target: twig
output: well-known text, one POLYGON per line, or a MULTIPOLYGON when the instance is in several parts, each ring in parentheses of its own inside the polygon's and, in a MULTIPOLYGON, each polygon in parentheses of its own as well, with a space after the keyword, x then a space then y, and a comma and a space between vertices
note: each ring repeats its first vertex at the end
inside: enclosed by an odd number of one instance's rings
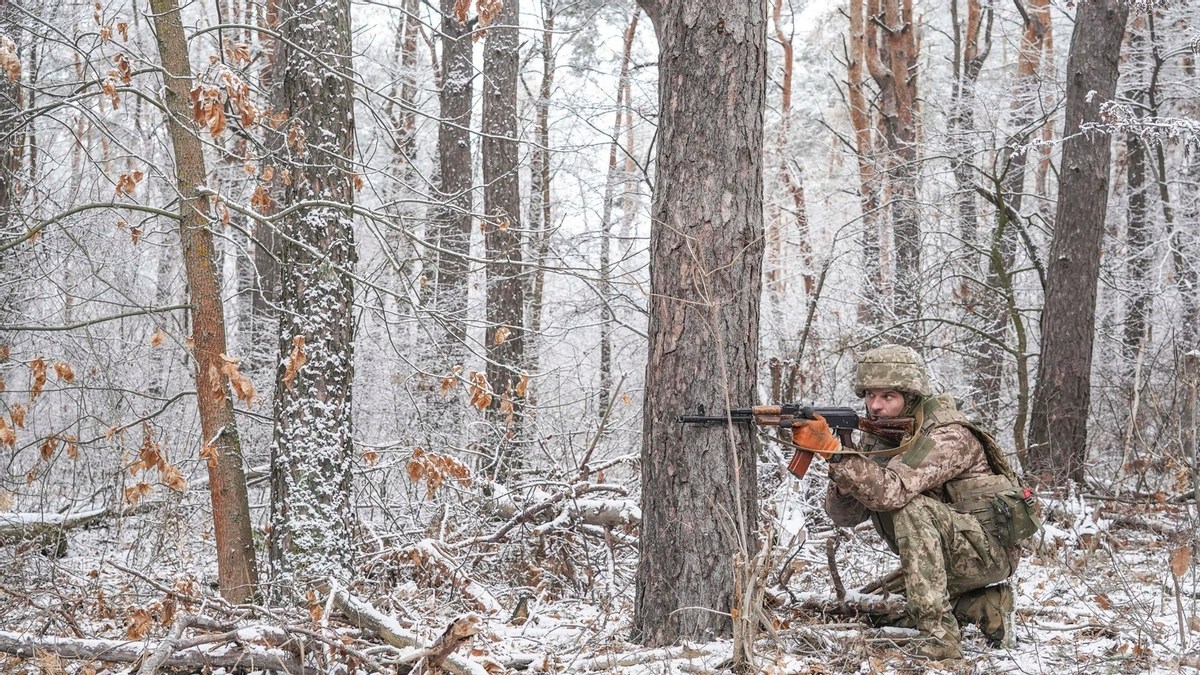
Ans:
POLYGON ((837 566, 836 557, 836 552, 846 537, 845 533, 839 530, 837 534, 826 541, 826 551, 829 571, 838 602, 844 603, 846 595, 846 590, 843 583, 837 566))

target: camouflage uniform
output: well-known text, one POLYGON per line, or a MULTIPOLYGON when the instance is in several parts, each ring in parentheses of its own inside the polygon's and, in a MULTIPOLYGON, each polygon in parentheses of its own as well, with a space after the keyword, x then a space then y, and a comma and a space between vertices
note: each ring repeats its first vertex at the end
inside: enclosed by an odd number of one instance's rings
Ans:
MULTIPOLYGON (((1011 592, 1006 588, 985 592, 976 591, 1005 580, 1014 572, 1020 550, 1002 547, 997 536, 974 515, 951 509, 954 486, 991 481, 998 477, 978 433, 948 396, 930 397, 922 363, 914 351, 891 345, 868 352, 860 363, 856 389, 861 397, 866 389, 890 389, 902 392, 911 401, 905 414, 916 414, 921 423, 914 440, 898 455, 880 460, 853 455, 830 465, 831 485, 826 497, 826 509, 836 525, 850 527, 871 518, 879 532, 901 558, 909 617, 927 642, 913 651, 932 658, 961 658, 960 633, 952 598, 992 637, 1005 639, 1003 619, 996 615, 997 593, 1007 592, 1007 611, 1011 611, 1011 592)), ((870 437, 861 450, 887 449, 870 437)))

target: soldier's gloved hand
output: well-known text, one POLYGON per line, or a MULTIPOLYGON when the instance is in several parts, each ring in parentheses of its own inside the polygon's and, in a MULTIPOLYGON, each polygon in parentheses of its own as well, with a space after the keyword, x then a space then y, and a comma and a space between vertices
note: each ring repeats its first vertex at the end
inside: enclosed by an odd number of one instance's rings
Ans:
POLYGON ((814 413, 814 419, 794 421, 792 430, 793 442, 798 446, 828 459, 835 453, 841 450, 842 446, 824 419, 820 414, 814 413))

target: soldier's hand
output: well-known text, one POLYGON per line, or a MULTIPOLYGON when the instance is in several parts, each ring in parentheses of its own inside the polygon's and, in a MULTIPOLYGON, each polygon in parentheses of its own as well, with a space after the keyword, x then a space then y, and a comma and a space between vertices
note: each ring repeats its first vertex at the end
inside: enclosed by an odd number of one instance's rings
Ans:
POLYGON ((808 420, 799 420, 793 423, 792 429, 793 443, 801 448, 815 453, 828 460, 832 454, 841 450, 842 446, 824 419, 820 414, 814 414, 814 419, 808 420))

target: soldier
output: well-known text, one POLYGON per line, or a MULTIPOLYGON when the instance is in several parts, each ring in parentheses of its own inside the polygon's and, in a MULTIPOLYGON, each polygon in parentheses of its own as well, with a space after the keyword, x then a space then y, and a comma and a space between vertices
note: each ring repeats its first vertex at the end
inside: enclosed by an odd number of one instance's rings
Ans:
POLYGON ((913 417, 916 421, 916 434, 890 452, 884 442, 868 437, 859 449, 863 454, 841 453, 841 445, 824 420, 808 421, 797 437, 798 445, 828 456, 830 483, 825 506, 835 525, 851 527, 871 517, 878 532, 901 558, 909 623, 921 636, 905 646, 911 655, 934 660, 961 659, 960 621, 976 623, 992 646, 1011 644, 1012 591, 1006 580, 1014 573, 1019 557, 1019 542, 1037 528, 1030 493, 1020 488, 997 443, 967 419, 948 395, 932 396, 922 358, 912 348, 887 345, 865 352, 858 364, 854 386, 870 417, 913 417), (1022 514, 1010 514, 1014 505, 1022 514))

